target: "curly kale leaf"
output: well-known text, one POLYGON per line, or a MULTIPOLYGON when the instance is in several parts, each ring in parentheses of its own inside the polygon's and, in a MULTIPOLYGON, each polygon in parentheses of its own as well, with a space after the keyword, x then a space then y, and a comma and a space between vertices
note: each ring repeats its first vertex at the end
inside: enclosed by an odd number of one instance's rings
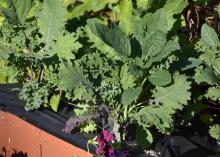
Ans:
POLYGON ((36 82, 29 81, 24 84, 22 89, 19 95, 19 97, 20 99, 25 101, 26 104, 25 109, 28 111, 36 109, 38 109, 43 105, 48 103, 48 101, 49 91, 47 86, 44 86, 40 85, 36 82))

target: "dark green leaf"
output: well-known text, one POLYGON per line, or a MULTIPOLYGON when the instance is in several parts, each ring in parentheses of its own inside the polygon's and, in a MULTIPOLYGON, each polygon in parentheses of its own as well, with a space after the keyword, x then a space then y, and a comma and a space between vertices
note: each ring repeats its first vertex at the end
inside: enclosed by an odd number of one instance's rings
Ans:
POLYGON ((148 78, 151 83, 157 86, 164 86, 170 83, 171 83, 171 75, 168 70, 162 69, 164 70, 158 70, 149 76, 148 78))

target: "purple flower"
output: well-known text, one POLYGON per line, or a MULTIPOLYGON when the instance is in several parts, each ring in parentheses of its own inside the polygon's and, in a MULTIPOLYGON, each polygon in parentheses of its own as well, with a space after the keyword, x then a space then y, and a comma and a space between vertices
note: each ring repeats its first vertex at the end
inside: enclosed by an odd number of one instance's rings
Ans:
POLYGON ((114 135, 110 132, 105 130, 103 130, 100 137, 97 137, 96 141, 98 142, 98 147, 96 148, 96 152, 97 154, 102 156, 103 157, 129 157, 129 154, 126 152, 118 152, 112 148, 114 147, 111 146, 111 142, 115 139, 114 135))
POLYGON ((101 134, 103 137, 105 141, 106 139, 106 142, 111 142, 114 138, 113 134, 108 131, 104 130, 103 130, 101 134))

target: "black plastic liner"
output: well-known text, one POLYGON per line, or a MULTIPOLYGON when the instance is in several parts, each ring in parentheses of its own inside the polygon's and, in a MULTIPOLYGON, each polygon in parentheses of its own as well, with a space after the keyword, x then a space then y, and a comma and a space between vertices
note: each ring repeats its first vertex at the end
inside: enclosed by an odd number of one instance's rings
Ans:
MULTIPOLYGON (((18 94, 17 88, 22 87, 17 84, 0 84, 0 110, 6 111, 11 113, 19 117, 37 127, 73 145, 87 151, 87 146, 88 138, 82 134, 78 133, 71 134, 67 134, 61 130, 65 127, 66 118, 51 111, 46 109, 37 110, 29 112, 24 109, 24 102, 18 99, 18 94)), ((89 149, 91 153, 95 153, 95 147, 91 145, 89 145, 89 149)))

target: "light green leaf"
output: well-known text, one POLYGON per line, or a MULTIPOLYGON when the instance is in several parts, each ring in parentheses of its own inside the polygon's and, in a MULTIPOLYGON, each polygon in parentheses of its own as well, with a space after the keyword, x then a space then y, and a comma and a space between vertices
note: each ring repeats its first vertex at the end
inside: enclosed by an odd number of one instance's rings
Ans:
POLYGON ((88 133, 96 131, 96 123, 93 121, 89 121, 89 123, 85 125, 80 128, 81 130, 81 132, 88 133))
POLYGON ((104 25, 99 23, 95 23, 95 24, 90 21, 89 26, 92 32, 96 35, 106 44, 115 49, 115 50, 121 57, 125 57, 130 55, 131 54, 131 50, 130 41, 129 39, 124 32, 123 32, 118 28, 111 29, 104 25))
POLYGON ((171 83, 171 75, 168 70, 162 69, 164 70, 158 70, 156 71, 148 77, 149 81, 153 84, 157 86, 163 86, 168 84, 171 83))
POLYGON ((68 6, 73 4, 77 1, 75 0, 62 0, 64 5, 64 6, 68 7, 68 6))
POLYGON ((214 54, 212 50, 211 52, 209 51, 206 52, 202 54, 201 54, 199 58, 203 61, 209 66, 212 67, 212 65, 213 65, 216 58, 216 55, 214 51, 214 54))
POLYGON ((137 100, 140 94, 142 89, 139 87, 137 88, 129 88, 125 90, 122 94, 122 104, 126 105, 125 106, 129 105, 136 100, 137 100))
POLYGON ((126 65, 123 65, 120 71, 120 77, 119 75, 120 80, 119 80, 121 84, 123 89, 125 90, 129 88, 130 87, 134 87, 135 85, 135 77, 129 73, 129 69, 128 65, 124 64, 126 65))
POLYGON ((43 3, 42 10, 39 12, 38 17, 38 23, 40 30, 40 31, 43 36, 43 40, 46 46, 46 49, 47 51, 50 45, 57 37, 60 33, 61 28, 63 27, 65 23, 64 22, 66 13, 67 13, 66 9, 63 6, 61 1, 59 0, 44 0, 43 3))
POLYGON ((98 11, 104 8, 108 2, 110 0, 94 0, 96 1, 92 0, 79 0, 80 3, 78 5, 74 6, 74 8, 70 11, 68 15, 68 19, 69 19, 81 16, 82 15, 87 12, 93 11, 94 12, 98 11))
POLYGON ((205 97, 211 99, 215 101, 220 101, 220 88, 218 87, 210 87, 205 95, 205 97))
POLYGON ((171 40, 167 42, 165 46, 159 54, 153 57, 148 60, 145 66, 146 68, 150 67, 153 63, 158 62, 160 62, 167 57, 173 52, 180 49, 180 47, 178 43, 174 41, 171 41, 171 40))
POLYGON ((174 18, 174 15, 182 13, 182 12, 188 5, 188 1, 186 0, 167 0, 164 6, 164 10, 165 10, 168 23, 168 30, 170 30, 174 27, 173 26, 177 19, 174 18))
POLYGON ((220 57, 219 57, 215 59, 214 62, 213 67, 218 74, 220 75, 220 57))
POLYGON ((196 83, 200 84, 202 83, 206 83, 210 85, 220 84, 218 83, 220 83, 220 79, 217 77, 213 71, 207 68, 206 69, 201 66, 200 66, 195 70, 196 72, 194 78, 196 82, 196 83))
POLYGON ((166 13, 164 9, 160 9, 158 10, 153 14, 149 13, 144 16, 143 19, 147 24, 147 31, 150 32, 155 32, 159 31, 165 34, 169 33, 168 32, 168 23, 166 18, 164 17, 166 17, 166 13))
POLYGON ((74 36, 74 34, 67 33, 64 35, 59 35, 56 40, 58 41, 52 46, 52 48, 49 53, 52 55, 53 55, 57 54, 60 59, 63 58, 61 59, 71 60, 69 59, 74 59, 75 57, 73 53, 74 52, 78 51, 82 46, 77 40, 78 38, 74 36))
POLYGON ((15 18, 13 19, 18 20, 17 23, 17 24, 21 24, 23 25, 27 17, 30 10, 33 5, 34 0, 7 0, 8 6, 8 8, 10 12, 9 14, 11 14, 11 18, 15 18))
POLYGON ((173 123, 172 114, 176 113, 172 109, 165 106, 161 106, 151 105, 149 106, 143 107, 139 112, 135 114, 135 118, 140 126, 142 126, 146 128, 148 128, 154 125, 160 132, 164 133, 168 133, 169 129, 172 127, 173 123))
POLYGON ((152 92, 155 99, 153 102, 159 105, 160 104, 165 105, 168 109, 169 107, 172 108, 173 110, 182 109, 183 107, 183 105, 187 105, 188 104, 187 101, 190 100, 191 95, 190 91, 189 91, 191 87, 190 84, 191 84, 188 80, 187 82, 187 77, 184 75, 180 75, 176 74, 174 77, 174 84, 171 85, 167 87, 159 87, 157 86, 152 92))
POLYGON ((166 42, 166 35, 164 33, 158 32, 154 32, 152 33, 148 33, 146 37, 141 42, 142 53, 142 57, 146 60, 150 60, 148 59, 151 58, 155 56, 160 53, 164 46, 165 46, 166 42))
POLYGON ((118 5, 119 9, 118 11, 119 21, 119 26, 126 34, 130 34, 132 29, 132 25, 131 21, 133 8, 133 4, 131 0, 121 0, 119 6, 118 5))
POLYGON ((203 24, 202 28, 201 29, 201 39, 202 41, 208 48, 217 49, 218 46, 219 48, 220 45, 217 33, 216 34, 215 30, 206 24, 203 24))
POLYGON ((172 128, 173 124, 173 120, 172 116, 176 111, 178 109, 182 109, 184 104, 185 105, 186 105, 188 100, 190 100, 190 97, 191 93, 189 92, 190 88, 190 82, 187 81, 187 77, 184 75, 180 75, 176 74, 174 77, 174 84, 171 85, 167 87, 157 87, 152 91, 153 93, 154 100, 150 101, 151 105, 144 107, 139 111, 135 114, 134 119, 136 119, 138 124, 143 126, 146 128, 150 127, 154 125, 160 132, 165 133, 169 133, 169 132, 172 128))
POLYGON ((220 140, 220 125, 216 124, 216 125, 210 127, 209 133, 214 139, 219 140, 220 140))
POLYGON ((61 89, 62 89, 70 93, 72 93, 72 91, 82 85, 85 86, 90 86, 90 84, 88 80, 83 76, 83 72, 82 71, 77 65, 73 66, 70 64, 62 64, 59 72, 60 80, 60 85, 61 89))
POLYGON ((0 15, 0 28, 2 26, 5 19, 5 18, 1 13, 0 15))
POLYGON ((85 30, 86 35, 88 38, 88 42, 90 43, 94 43, 89 47, 94 48, 95 48, 106 54, 108 57, 109 58, 120 58, 117 54, 117 52, 111 47, 107 45, 103 42, 101 38, 100 39, 96 30, 96 23, 101 23, 103 22, 97 19, 90 19, 88 20, 87 21, 88 24, 86 25, 84 30, 85 30))
POLYGON ((188 60, 189 62, 185 67, 181 68, 181 71, 183 71, 194 68, 200 65, 201 63, 202 65, 202 61, 200 59, 190 58, 188 60))
POLYGON ((50 100, 50 105, 53 110, 53 111, 57 112, 60 101, 60 95, 53 95, 50 100))

